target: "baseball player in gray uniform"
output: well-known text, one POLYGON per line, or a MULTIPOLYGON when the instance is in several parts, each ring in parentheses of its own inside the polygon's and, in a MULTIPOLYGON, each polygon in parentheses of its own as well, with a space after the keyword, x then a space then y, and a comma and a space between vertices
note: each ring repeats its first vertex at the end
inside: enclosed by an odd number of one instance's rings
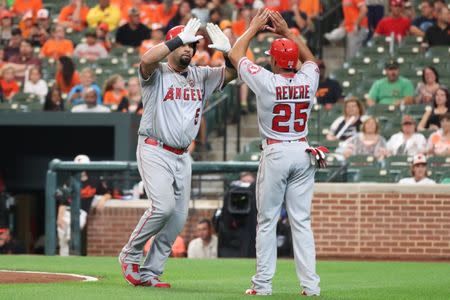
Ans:
MULTIPOLYGON (((170 254, 173 243, 185 224, 190 197, 191 165, 187 149, 198 132, 203 109, 205 102, 212 93, 221 89, 223 85, 236 78, 237 73, 230 62, 224 67, 215 68, 205 67, 194 67, 189 65, 196 49, 196 43, 204 37, 196 35, 201 23, 194 17, 184 26, 177 26, 168 31, 165 42, 159 44, 148 50, 142 57, 139 68, 139 76, 143 97, 143 113, 140 125, 137 152, 138 168, 147 194, 152 204, 144 213, 119 256, 123 274, 127 282, 135 286, 140 285, 167 288, 171 285, 160 280, 166 260, 170 254), (151 237, 155 237, 149 252, 141 266, 142 251, 145 244, 151 237), (160 63, 167 56, 168 63, 160 63)), ((231 47, 227 38, 216 25, 208 24, 207 31, 213 43, 209 47, 225 52, 229 51, 231 47)))
POLYGON ((252 279, 252 287, 245 292, 249 295, 272 295, 272 280, 276 267, 277 250, 276 227, 284 200, 292 229, 294 255, 297 275, 302 287, 301 295, 320 295, 319 280, 315 267, 315 247, 313 233, 311 229, 310 211, 313 193, 314 178, 316 166, 325 167, 325 147, 311 148, 306 139, 308 133, 307 122, 319 82, 319 71, 312 53, 300 39, 290 32, 286 23, 279 13, 265 9, 258 12, 247 30, 238 40, 229 53, 229 58, 236 68, 240 77, 256 95, 259 127, 263 147, 256 184, 257 218, 258 222, 256 244, 257 265, 256 272, 252 279), (253 63, 244 54, 251 40, 261 29, 268 29, 284 37, 274 40, 269 51, 273 73, 253 63), (300 70, 296 71, 299 58, 303 63, 300 70), (267 26, 268 19, 272 21, 273 28, 267 26))

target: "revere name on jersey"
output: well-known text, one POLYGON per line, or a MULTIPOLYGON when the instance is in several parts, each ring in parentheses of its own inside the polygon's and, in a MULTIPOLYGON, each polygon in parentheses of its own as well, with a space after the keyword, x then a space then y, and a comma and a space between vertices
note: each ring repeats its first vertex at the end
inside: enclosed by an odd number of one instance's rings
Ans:
POLYGON ((239 76, 250 88, 255 93, 257 101, 258 121, 260 131, 262 139, 291 140, 299 139, 307 136, 308 132, 307 123, 318 86, 319 80, 319 70, 316 63, 309 61, 305 62, 297 73, 293 74, 275 74, 255 64, 245 57, 239 61, 238 70, 239 76))
POLYGON ((144 110, 140 124, 139 135, 151 137, 156 139, 170 146, 177 148, 187 148, 198 133, 199 127, 204 105, 213 92, 221 89, 224 81, 225 73, 225 68, 197 67, 189 66, 184 75, 172 69, 167 63, 159 63, 159 65, 148 79, 143 78, 140 71, 138 73, 142 91, 142 98, 144 110))

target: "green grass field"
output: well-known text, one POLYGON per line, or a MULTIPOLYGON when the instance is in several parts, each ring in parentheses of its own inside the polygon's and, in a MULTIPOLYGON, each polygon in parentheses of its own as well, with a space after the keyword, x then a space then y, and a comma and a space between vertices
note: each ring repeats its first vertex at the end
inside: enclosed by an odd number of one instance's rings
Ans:
MULTIPOLYGON (((80 282, 45 284, 18 284, 0 285, 0 299, 124 299, 191 299, 196 300, 209 299, 247 299, 253 297, 243 295, 244 290, 249 287, 250 278, 255 268, 254 260, 248 259, 191 260, 185 259, 170 259, 167 264, 164 279, 172 284, 172 289, 159 289, 129 286, 121 277, 119 265, 116 258, 106 257, 56 257, 34 256, 4 256, 0 257, 0 269, 73 273, 100 277, 100 282, 80 282)), ((318 261, 318 270, 321 280, 322 295, 319 299, 450 299, 450 264, 446 263, 377 262, 318 261)), ((293 260, 279 260, 277 271, 274 281, 274 294, 268 299, 298 299, 300 289, 296 278, 293 260)))

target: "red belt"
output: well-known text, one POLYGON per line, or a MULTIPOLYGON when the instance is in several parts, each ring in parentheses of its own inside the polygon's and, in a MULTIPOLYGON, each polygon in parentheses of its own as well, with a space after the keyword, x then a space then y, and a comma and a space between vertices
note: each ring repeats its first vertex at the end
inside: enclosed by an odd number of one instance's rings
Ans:
POLYGON ((268 138, 266 140, 267 145, 275 144, 279 143, 288 142, 307 142, 307 139, 304 137, 296 140, 286 140, 288 141, 279 140, 268 138))
POLYGON ((156 140, 147 137, 144 141, 147 144, 154 146, 159 146, 162 144, 162 148, 175 154, 180 155, 184 154, 187 150, 188 149, 185 149, 175 148, 164 144, 159 142, 156 140))

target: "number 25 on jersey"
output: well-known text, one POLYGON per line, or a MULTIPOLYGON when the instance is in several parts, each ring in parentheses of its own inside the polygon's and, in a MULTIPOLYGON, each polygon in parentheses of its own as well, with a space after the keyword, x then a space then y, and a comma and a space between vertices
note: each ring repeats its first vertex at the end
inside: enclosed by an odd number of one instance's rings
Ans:
POLYGON ((306 127, 307 119, 307 114, 304 110, 309 107, 309 102, 298 102, 296 103, 280 103, 275 105, 273 109, 273 114, 275 115, 272 121, 272 130, 283 133, 291 132, 293 131, 299 133, 304 131, 306 127), (291 119, 293 115, 293 121, 291 119), (294 128, 290 128, 291 125, 294 128))

